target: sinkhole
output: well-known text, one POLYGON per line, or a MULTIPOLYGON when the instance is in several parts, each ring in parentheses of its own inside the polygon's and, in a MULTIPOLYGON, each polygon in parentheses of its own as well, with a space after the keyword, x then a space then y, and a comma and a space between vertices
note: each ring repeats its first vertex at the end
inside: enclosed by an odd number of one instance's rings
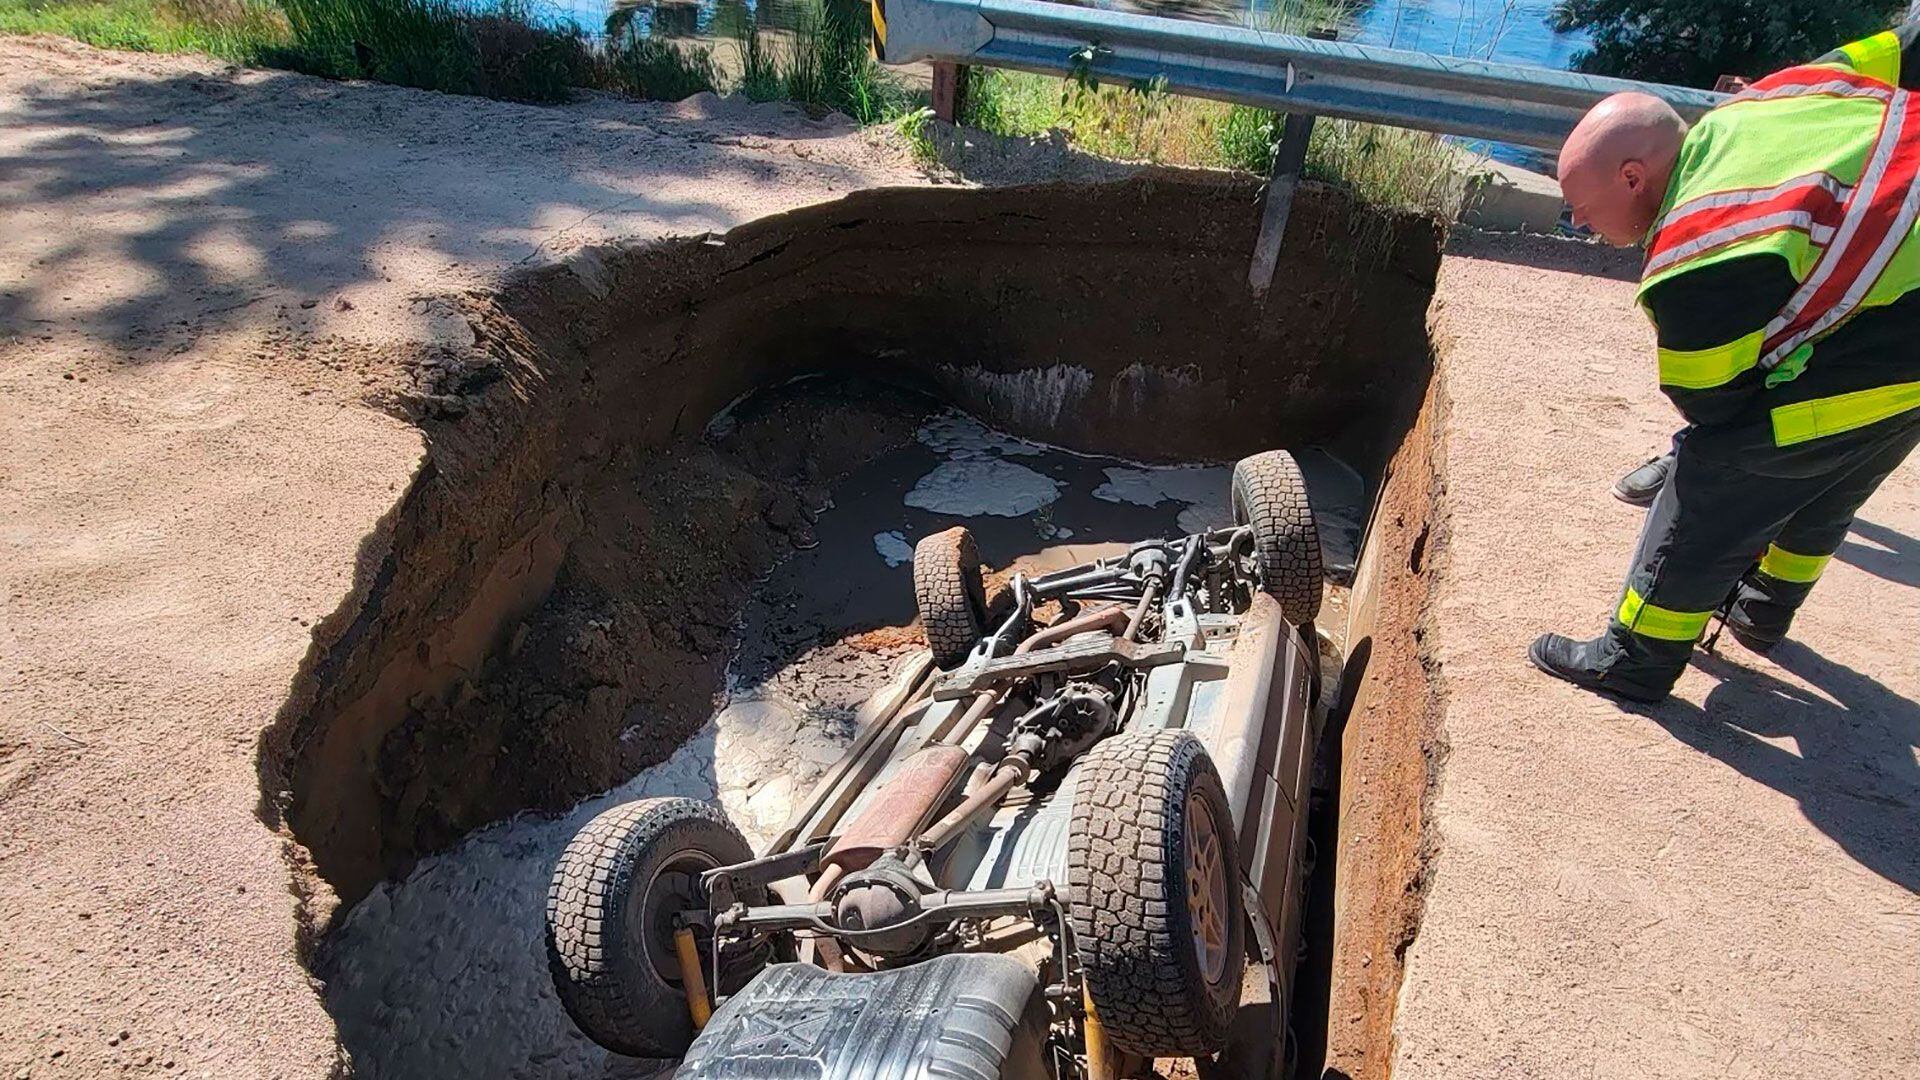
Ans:
POLYGON ((1339 716, 1313 830, 1321 849, 1295 1024, 1302 1062, 1332 1060, 1329 1002, 1343 984, 1341 953, 1394 947, 1392 910, 1342 932, 1335 909, 1367 910, 1396 874, 1339 841, 1341 817, 1415 812, 1421 789, 1391 757, 1397 731, 1425 713, 1413 623, 1434 495, 1428 443, 1434 362, 1425 322, 1439 261, 1439 225, 1360 206, 1331 188, 1302 188, 1272 291, 1256 299, 1244 282, 1259 206, 1253 187, 1192 174, 1152 174, 1110 184, 871 191, 706 237, 589 249, 464 302, 477 339, 473 355, 448 362, 420 417, 430 448, 413 484, 366 546, 353 595, 322 627, 286 707, 261 742, 262 814, 287 834, 304 919, 299 934, 354 1076, 650 1076, 664 1065, 610 1056, 573 1030, 546 980, 539 911, 554 860, 576 827, 611 801, 668 793, 718 800, 753 839, 766 838, 851 737, 853 712, 920 643, 906 564, 915 540, 958 522, 970 526, 992 571, 1042 570, 1110 553, 1135 540, 1224 523, 1231 461, 1266 448, 1292 449, 1306 471, 1331 577, 1322 627, 1346 659, 1339 716))

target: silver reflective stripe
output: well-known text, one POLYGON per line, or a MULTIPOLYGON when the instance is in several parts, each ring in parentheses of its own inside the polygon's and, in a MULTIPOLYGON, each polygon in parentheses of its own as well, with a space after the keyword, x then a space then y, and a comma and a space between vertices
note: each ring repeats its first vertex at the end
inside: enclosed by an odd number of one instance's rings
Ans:
POLYGON ((1648 262, 1642 273, 1643 279, 1652 277, 1677 263, 1732 242, 1784 228, 1792 228, 1807 232, 1815 243, 1823 243, 1822 235, 1830 238, 1833 231, 1831 227, 1816 225, 1810 212, 1799 210, 1791 210, 1740 220, 1711 231, 1666 251, 1648 262))
MULTIPOLYGON (((1847 212, 1831 244, 1827 247, 1806 280, 1764 329, 1768 342, 1791 325, 1843 261, 1872 206, 1905 129, 1908 91, 1892 92, 1884 125, 1867 167, 1848 204, 1847 212)), ((1758 361, 1762 370, 1771 370, 1804 341, 1848 316, 1868 291, 1908 230, 1897 226, 1893 228, 1868 263, 1879 262, 1870 274, 1864 271, 1849 285, 1843 300, 1806 327, 1770 347, 1758 361)), ((1910 229, 1915 186, 1911 184, 1903 196, 1901 215, 1910 229)))
POLYGON ((1808 85, 1789 85, 1760 90, 1744 91, 1725 103, 1721 107, 1748 102, 1772 100, 1783 98, 1818 95, 1871 97, 1884 101, 1889 100, 1895 92, 1890 88, 1865 88, 1841 79, 1837 79, 1824 83, 1808 85))
POLYGON ((1765 202, 1791 192, 1805 188, 1820 188, 1826 190, 1839 202, 1844 202, 1852 188, 1830 174, 1823 171, 1795 177, 1769 189, 1730 191, 1702 196, 1677 206, 1654 224, 1655 232, 1697 213, 1745 204, 1765 202))

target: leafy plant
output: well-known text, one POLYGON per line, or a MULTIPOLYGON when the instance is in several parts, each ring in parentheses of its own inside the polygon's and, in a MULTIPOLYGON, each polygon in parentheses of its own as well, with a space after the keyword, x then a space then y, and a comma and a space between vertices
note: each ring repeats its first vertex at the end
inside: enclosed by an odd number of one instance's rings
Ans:
POLYGON ((938 160, 938 150, 927 132, 928 123, 935 115, 931 107, 923 107, 903 114, 894 121, 895 128, 908 144, 914 158, 922 164, 932 164, 938 160))
POLYGON ((1885 0, 1693 0, 1560 0, 1551 18, 1556 30, 1585 30, 1592 45, 1573 59, 1577 71, 1711 88, 1722 74, 1756 77, 1815 58, 1840 45, 1873 34, 1897 22, 1905 5, 1885 0))
POLYGON ((1219 129, 1219 144, 1222 156, 1229 166, 1264 175, 1271 171, 1279 134, 1280 116, 1272 111, 1239 105, 1229 107, 1219 129))

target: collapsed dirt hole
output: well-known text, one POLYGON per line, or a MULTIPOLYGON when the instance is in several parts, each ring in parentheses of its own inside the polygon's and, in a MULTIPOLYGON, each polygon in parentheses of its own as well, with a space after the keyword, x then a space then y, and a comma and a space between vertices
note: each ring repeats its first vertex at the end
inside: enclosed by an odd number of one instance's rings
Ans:
MULTIPOLYGON (((613 1075, 639 1067, 598 1051, 572 1030, 540 972, 539 897, 557 847, 606 792, 719 796, 751 831, 778 826, 782 806, 834 755, 852 710, 915 643, 909 590, 883 577, 936 519, 993 520, 981 542, 994 562, 1080 560, 1099 545, 1170 533, 1225 510, 1223 461, 1278 445, 1319 454, 1334 564, 1364 575, 1360 523, 1421 410, 1433 363, 1423 324, 1439 257, 1433 222, 1378 216, 1323 188, 1302 191, 1274 292, 1262 303, 1246 294, 1244 264, 1258 206, 1249 187, 1158 175, 1108 186, 873 192, 685 243, 589 250, 470 305, 477 351, 425 374, 429 459, 367 558, 355 596, 323 626, 294 695, 261 749, 265 811, 297 841, 311 957, 356 1075, 613 1075), (530 809, 567 814, 517 819, 447 851, 471 831, 530 809), (374 967, 364 961, 403 947, 418 960, 374 967), (862 500, 888 508, 898 525, 882 530, 862 500), (1211 464, 1149 470, 1137 462, 1211 464)), ((1342 632, 1350 621, 1337 601, 1322 620, 1342 632)))

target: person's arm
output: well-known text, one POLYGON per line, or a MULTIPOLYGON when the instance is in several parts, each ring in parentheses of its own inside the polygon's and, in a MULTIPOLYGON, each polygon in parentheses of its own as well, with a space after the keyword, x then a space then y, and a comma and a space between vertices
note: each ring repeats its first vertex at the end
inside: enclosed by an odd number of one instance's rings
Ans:
POLYGON ((1797 287, 1784 261, 1770 254, 1738 258, 1678 275, 1651 288, 1643 300, 1657 331, 1660 386, 1690 423, 1708 425, 1727 422, 1737 416, 1764 385, 1765 375, 1757 366, 1764 328, 1797 287))
POLYGON ((1846 67, 1858 73, 1904 89, 1920 89, 1920 22, 1909 22, 1893 30, 1843 46, 1816 59, 1813 63, 1846 67))

